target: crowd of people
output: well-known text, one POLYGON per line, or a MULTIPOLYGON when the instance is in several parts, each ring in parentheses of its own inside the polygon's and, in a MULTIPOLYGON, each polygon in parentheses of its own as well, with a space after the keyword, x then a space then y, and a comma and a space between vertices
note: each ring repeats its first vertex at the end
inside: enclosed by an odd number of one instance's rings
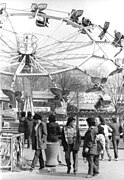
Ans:
MULTIPOLYGON (((26 113, 22 111, 19 126, 19 132, 24 134, 24 143, 26 143, 29 149, 31 144, 33 150, 35 150, 34 156, 31 164, 30 171, 34 169, 38 160, 40 165, 39 169, 43 169, 45 166, 45 162, 43 156, 43 152, 46 148, 47 142, 56 143, 60 143, 61 138, 61 144, 63 148, 67 170, 67 174, 71 173, 70 172, 73 166, 73 172, 76 176, 78 169, 78 152, 81 144, 81 140, 80 131, 78 125, 74 117, 68 117, 66 125, 61 129, 56 120, 56 116, 53 114, 49 115, 48 122, 44 122, 42 116, 36 113, 33 117, 31 112, 26 113), (73 165, 70 164, 73 160, 73 165), (70 157, 72 153, 72 158, 70 157)), ((94 117, 88 117, 86 120, 88 125, 88 129, 84 137, 82 153, 83 161, 88 163, 88 172, 86 178, 90 178, 99 174, 99 161, 104 159, 105 151, 108 157, 108 161, 111 161, 112 157, 110 153, 110 132, 112 135, 112 141, 114 153, 114 161, 118 161, 119 157, 118 156, 118 147, 120 139, 120 134, 123 130, 117 121, 117 117, 112 115, 111 122, 108 126, 105 120, 102 116, 98 116, 94 117)), ((61 164, 61 151, 59 151, 57 155, 57 161, 61 164)))

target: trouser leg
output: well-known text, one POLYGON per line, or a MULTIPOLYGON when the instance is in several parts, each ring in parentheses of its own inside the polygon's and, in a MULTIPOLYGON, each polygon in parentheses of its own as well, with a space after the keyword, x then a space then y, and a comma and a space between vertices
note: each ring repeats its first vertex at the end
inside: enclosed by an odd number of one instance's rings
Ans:
POLYGON ((71 152, 69 148, 66 152, 65 150, 65 159, 67 166, 68 169, 71 169, 71 165, 70 156, 71 152))
POLYGON ((94 155, 94 162, 93 169, 93 173, 98 173, 99 171, 99 155, 94 155))
POLYGON ((117 137, 116 141, 117 145, 117 159, 118 157, 118 148, 120 140, 120 137, 117 137))
POLYGON ((106 137, 106 146, 105 146, 108 157, 110 157, 110 151, 109 153, 110 145, 109 137, 106 137))
POLYGON ((59 151, 57 159, 58 159, 58 162, 61 162, 61 149, 59 145, 59 151))
POLYGON ((118 158, 118 156, 117 143, 115 137, 112 141, 113 145, 114 153, 114 158, 118 158))
POLYGON ((73 169, 75 173, 78 169, 78 151, 73 151, 73 169))
POLYGON ((89 175, 93 175, 93 169, 94 161, 93 163, 94 155, 89 155, 87 156, 88 164, 88 173, 89 175))
POLYGON ((31 166, 33 169, 35 167, 39 158, 40 154, 40 149, 36 149, 38 150, 35 150, 35 152, 33 160, 31 166))
POLYGON ((42 148, 40 151, 39 158, 40 169, 41 168, 45 167, 44 166, 44 161, 42 152, 42 148))
POLYGON ((27 146, 29 149, 30 145, 30 136, 28 136, 27 141, 27 146))

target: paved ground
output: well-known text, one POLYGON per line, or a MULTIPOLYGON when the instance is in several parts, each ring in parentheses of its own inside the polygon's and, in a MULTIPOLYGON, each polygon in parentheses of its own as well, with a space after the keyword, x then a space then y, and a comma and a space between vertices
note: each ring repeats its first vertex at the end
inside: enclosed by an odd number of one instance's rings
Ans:
MULTIPOLYGON (((79 156, 79 169, 77 174, 78 175, 74 176, 72 171, 69 175, 67 174, 66 173, 66 169, 63 152, 61 147, 62 160, 63 164, 56 167, 56 172, 48 172, 48 169, 46 168, 40 171, 38 170, 38 166, 35 168, 37 169, 32 172, 27 171, 29 170, 18 172, 5 172, 1 173, 1 177, 0 179, 5 180, 47 180, 63 180, 71 179, 71 180, 75 179, 75 178, 79 180, 86 179, 87 169, 87 163, 84 163, 81 154, 82 150, 82 146, 80 149, 79 156)), ((114 161, 113 156, 113 149, 110 150, 112 157, 112 161, 109 162, 107 158, 107 156, 105 156, 105 160, 101 161, 100 162, 100 173, 99 175, 92 178, 92 179, 99 180, 124 180, 124 144, 121 139, 119 154, 119 161, 114 161)), ((30 149, 25 149, 24 154, 25 152, 25 155, 29 161, 27 162, 31 163, 31 160, 34 152, 30 149)))

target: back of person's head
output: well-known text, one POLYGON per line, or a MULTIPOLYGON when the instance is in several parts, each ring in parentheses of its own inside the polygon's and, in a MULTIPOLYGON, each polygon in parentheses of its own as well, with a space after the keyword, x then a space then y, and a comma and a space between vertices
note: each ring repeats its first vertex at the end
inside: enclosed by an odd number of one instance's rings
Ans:
POLYGON ((105 121, 103 117, 102 116, 98 116, 100 121, 101 125, 105 125, 105 121))
POLYGON ((117 117, 116 116, 112 116, 112 121, 113 123, 117 123, 117 117))
POLYGON ((32 113, 29 111, 28 110, 27 117, 30 118, 32 117, 32 113))
POLYGON ((89 126, 95 126, 95 119, 92 117, 90 117, 86 119, 87 122, 89 126))
POLYGON ((36 113, 35 114, 33 117, 34 120, 41 120, 42 122, 42 116, 40 114, 36 113))
POLYGON ((26 113, 24 111, 22 112, 21 113, 21 117, 25 117, 26 113))
POLYGON ((56 120, 56 116, 53 114, 51 114, 48 119, 49 122, 55 122, 56 120))
POLYGON ((69 117, 67 120, 66 126, 67 124, 67 126, 70 125, 71 122, 76 120, 75 119, 74 117, 69 117))

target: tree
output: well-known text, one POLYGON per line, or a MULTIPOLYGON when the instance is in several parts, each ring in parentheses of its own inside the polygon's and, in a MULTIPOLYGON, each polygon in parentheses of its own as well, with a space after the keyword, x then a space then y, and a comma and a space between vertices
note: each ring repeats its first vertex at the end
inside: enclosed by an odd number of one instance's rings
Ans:
MULTIPOLYGON (((0 76, 1 82, 1 89, 10 89, 11 88, 12 80, 13 80, 13 76, 5 75, 6 74, 2 74, 0 75, 1 77, 0 76)), ((15 82, 14 86, 14 90, 21 91, 23 90, 22 78, 18 77, 15 82)))
POLYGON ((111 104, 115 109, 115 114, 118 115, 122 112, 122 107, 121 109, 123 102, 124 104, 124 87, 123 83, 124 85, 123 78, 123 73, 119 73, 117 74, 116 74, 112 76, 109 77, 106 85, 105 86, 105 92, 110 96, 111 100, 111 104))
POLYGON ((68 100, 67 108, 68 114, 70 111, 70 113, 74 112, 73 114, 77 113, 77 92, 79 91, 83 91, 84 93, 87 88, 88 82, 88 80, 89 76, 84 72, 78 69, 74 69, 76 70, 73 70, 59 74, 58 73, 55 77, 54 75, 54 80, 59 88, 63 90, 68 89, 70 93, 67 98, 68 100))

